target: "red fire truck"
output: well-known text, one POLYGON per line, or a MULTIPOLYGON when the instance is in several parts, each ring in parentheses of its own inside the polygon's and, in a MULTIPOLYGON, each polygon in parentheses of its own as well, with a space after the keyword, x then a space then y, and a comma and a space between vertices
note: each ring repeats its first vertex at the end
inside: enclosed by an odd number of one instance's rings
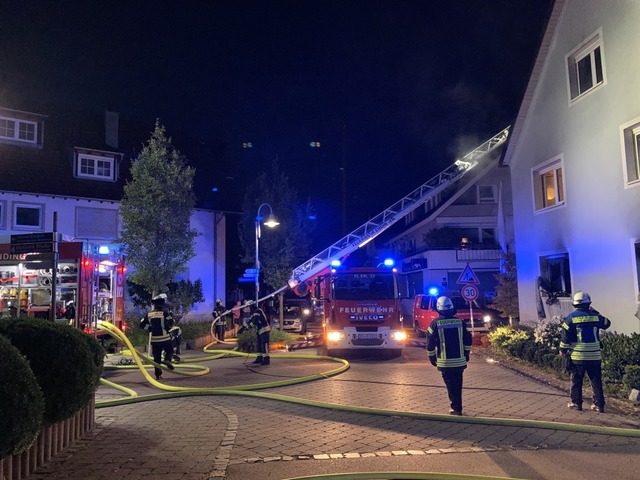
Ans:
POLYGON ((323 322, 325 342, 329 355, 338 350, 359 349, 387 350, 398 356, 404 347, 407 336, 403 326, 398 286, 398 277, 395 268, 385 262, 385 267, 376 268, 366 267, 343 268, 338 261, 333 261, 329 273, 319 275, 314 282, 314 300, 324 302, 324 315, 323 322))
POLYGON ((122 328, 124 324, 125 263, 123 256, 102 247, 84 242, 71 242, 59 241, 57 258, 51 253, 17 253, 14 245, 0 242, 0 315, 37 317, 51 319, 52 315, 52 301, 55 294, 55 321, 69 323, 92 333, 97 333, 97 321, 109 321, 122 328))

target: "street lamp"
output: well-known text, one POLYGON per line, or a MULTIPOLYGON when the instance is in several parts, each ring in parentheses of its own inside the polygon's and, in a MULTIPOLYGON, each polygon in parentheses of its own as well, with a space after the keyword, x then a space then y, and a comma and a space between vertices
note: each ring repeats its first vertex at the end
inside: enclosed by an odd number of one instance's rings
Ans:
POLYGON ((261 235, 260 222, 264 220, 263 224, 271 228, 272 228, 280 224, 279 223, 274 216, 272 208, 268 203, 263 203, 258 208, 255 220, 255 229, 256 263, 255 262, 256 271, 255 282, 256 306, 259 299, 259 276, 260 272, 259 251, 259 240, 261 235), (269 213, 266 220, 260 214, 263 207, 268 207, 269 213))

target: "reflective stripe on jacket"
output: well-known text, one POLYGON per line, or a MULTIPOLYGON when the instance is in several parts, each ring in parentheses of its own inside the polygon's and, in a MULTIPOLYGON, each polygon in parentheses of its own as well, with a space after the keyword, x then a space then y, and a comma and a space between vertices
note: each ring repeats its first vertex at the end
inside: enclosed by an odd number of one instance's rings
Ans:
POLYGON ((427 353, 429 357, 436 357, 436 366, 439 368, 466 367, 467 363, 466 357, 468 356, 471 350, 472 338, 463 320, 456 318, 452 318, 438 317, 431 322, 427 331, 428 338, 427 347, 427 353))
POLYGON ((560 347, 561 351, 570 353, 572 361, 579 364, 585 361, 602 361, 599 329, 609 329, 611 323, 609 319, 590 309, 577 309, 565 318, 562 324, 562 331, 560 347))

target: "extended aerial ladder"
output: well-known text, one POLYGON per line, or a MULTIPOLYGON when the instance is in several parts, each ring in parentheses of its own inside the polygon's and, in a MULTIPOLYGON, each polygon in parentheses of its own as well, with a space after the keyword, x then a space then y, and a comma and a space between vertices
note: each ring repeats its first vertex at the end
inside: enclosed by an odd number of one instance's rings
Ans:
POLYGON ((470 170, 477 165, 483 156, 499 147, 507 140, 510 126, 503 130, 470 152, 450 166, 358 228, 293 270, 292 275, 288 282, 289 287, 293 288, 311 278, 330 266, 333 260, 343 258, 366 244, 415 209, 437 195, 449 186, 457 182, 470 170))

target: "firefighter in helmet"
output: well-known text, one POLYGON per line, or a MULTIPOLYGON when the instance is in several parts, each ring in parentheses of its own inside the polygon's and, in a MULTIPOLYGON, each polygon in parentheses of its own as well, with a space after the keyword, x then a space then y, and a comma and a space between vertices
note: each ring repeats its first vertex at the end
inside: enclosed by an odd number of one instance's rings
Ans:
POLYGON ((591 307, 591 299, 588 293, 580 291, 574 295, 573 300, 574 311, 565 317, 563 321, 560 348, 560 354, 571 360, 569 370, 571 377, 571 386, 570 390, 571 400, 568 404, 568 408, 581 411, 583 402, 582 393, 583 380, 586 372, 592 385, 593 401, 590 409, 604 414, 605 404, 602 382, 601 364, 602 358, 601 351, 600 330, 607 330, 611 325, 610 320, 602 315, 591 307))
POLYGON ((226 310, 223 304, 222 299, 217 299, 216 303, 213 310, 212 315, 214 319, 214 324, 216 335, 219 341, 225 341, 226 319, 224 314, 226 310))
MULTIPOLYGON (((175 369, 171 362, 173 355, 173 343, 170 331, 174 324, 174 321, 171 315, 165 308, 167 295, 163 293, 152 298, 152 310, 146 314, 141 321, 140 326, 151 334, 151 344, 153 359, 156 364, 164 363, 170 370, 175 369), (162 358, 164 352, 164 362, 162 358)), ((163 370, 156 366, 154 367, 155 379, 159 381, 163 370)))
POLYGON ((252 365, 269 365, 270 363, 269 351, 268 350, 270 333, 271 327, 266 315, 253 301, 246 302, 251 310, 251 315, 247 326, 250 328, 255 328, 257 333, 257 357, 252 363, 252 365))
POLYGON ((450 298, 445 296, 437 298, 436 309, 440 316, 432 320, 428 328, 427 354, 431 364, 440 371, 447 389, 450 402, 449 414, 454 415, 462 415, 462 400, 463 372, 469 360, 472 342, 472 338, 463 320, 455 317, 456 311, 450 298))

